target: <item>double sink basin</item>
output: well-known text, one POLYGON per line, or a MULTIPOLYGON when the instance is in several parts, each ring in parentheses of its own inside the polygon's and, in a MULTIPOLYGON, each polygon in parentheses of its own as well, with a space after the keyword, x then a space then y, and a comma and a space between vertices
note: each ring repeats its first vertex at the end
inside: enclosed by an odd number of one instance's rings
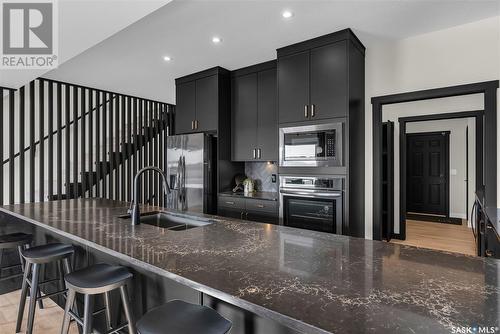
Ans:
MULTIPOLYGON (((206 226, 214 223, 214 221, 209 219, 200 218, 196 217, 196 219, 179 216, 167 212, 157 211, 153 211, 151 212, 145 212, 140 214, 140 224, 145 224, 173 231, 183 231, 194 228, 199 227, 206 226)), ((126 220, 131 223, 131 215, 125 215, 117 217, 126 220)))

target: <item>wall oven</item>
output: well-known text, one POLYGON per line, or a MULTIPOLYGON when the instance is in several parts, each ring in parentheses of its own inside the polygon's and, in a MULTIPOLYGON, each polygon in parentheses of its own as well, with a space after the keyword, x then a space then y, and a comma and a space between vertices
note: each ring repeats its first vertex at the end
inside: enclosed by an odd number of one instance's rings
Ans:
POLYGON ((279 165, 282 167, 335 167, 343 165, 342 156, 343 123, 333 123, 291 127, 284 127, 279 129, 279 165))
POLYGON ((343 178, 339 177, 280 176, 280 224, 287 226, 331 233, 342 234, 343 218, 343 178))

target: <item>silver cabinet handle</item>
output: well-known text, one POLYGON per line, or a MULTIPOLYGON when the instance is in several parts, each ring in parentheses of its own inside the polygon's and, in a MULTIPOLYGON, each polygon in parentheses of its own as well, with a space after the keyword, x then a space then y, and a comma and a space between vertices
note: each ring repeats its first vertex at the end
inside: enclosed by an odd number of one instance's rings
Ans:
POLYGON ((243 220, 243 214, 245 213, 241 212, 240 213, 240 219, 243 220))
POLYGON ((257 155, 257 150, 255 149, 253 149, 253 159, 256 159, 257 155))
POLYGON ((315 117, 315 106, 313 103, 311 106, 311 117, 315 117))
POLYGON ((263 204, 262 204, 255 205, 259 208, 264 208, 264 205, 263 204))
POLYGON ((233 205, 236 204, 232 201, 226 201, 225 203, 228 204, 233 205))
POLYGON ((260 159, 261 159, 261 149, 259 149, 261 148, 257 149, 257 158, 260 159))
POLYGON ((198 120, 196 120, 194 121, 195 127, 195 129, 198 129, 198 120))
POLYGON ((195 129, 194 122, 196 121, 192 120, 191 125, 191 129, 194 130, 195 129))
POLYGON ((308 118, 308 106, 306 105, 304 105, 304 117, 307 118, 308 118))

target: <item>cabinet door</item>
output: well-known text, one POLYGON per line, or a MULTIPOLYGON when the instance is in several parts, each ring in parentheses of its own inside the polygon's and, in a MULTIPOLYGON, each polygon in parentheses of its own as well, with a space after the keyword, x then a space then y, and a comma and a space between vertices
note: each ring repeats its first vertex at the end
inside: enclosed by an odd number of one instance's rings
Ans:
POLYGON ((327 46, 316 48, 311 50, 310 59, 310 102, 314 110, 314 117, 311 113, 311 119, 323 119, 335 117, 346 117, 348 107, 347 58, 347 41, 342 41, 327 46))
POLYGON ((195 118, 195 81, 179 84, 176 87, 176 102, 175 125, 175 130, 176 134, 180 134, 193 132, 192 127, 192 122, 195 118))
POLYGON ((244 218, 243 211, 241 210, 228 208, 226 207, 220 207, 219 205, 218 210, 218 215, 224 217, 239 219, 240 219, 244 218))
POLYGON ((199 132, 203 132, 217 130, 218 118, 218 76, 216 75, 211 76, 196 80, 196 119, 198 122, 198 128, 194 131, 199 132))
POLYGON ((304 108, 309 105, 309 51, 278 58, 278 97, 279 119, 279 123, 296 122, 308 119, 304 112, 304 108))
POLYGON ((232 82, 232 161, 244 161, 253 160, 253 150, 256 149, 257 103, 257 72, 243 76, 235 77, 232 82))
POLYGON ((277 106, 276 101, 276 70, 274 69, 263 71, 258 73, 258 100, 257 127, 257 147, 260 153, 259 160, 266 161, 276 161, 278 156, 277 106))

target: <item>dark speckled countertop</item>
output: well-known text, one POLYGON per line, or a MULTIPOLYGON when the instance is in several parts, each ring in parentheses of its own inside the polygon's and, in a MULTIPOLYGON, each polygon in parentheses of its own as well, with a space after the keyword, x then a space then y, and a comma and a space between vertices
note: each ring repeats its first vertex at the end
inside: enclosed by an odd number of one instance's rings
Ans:
POLYGON ((499 326, 500 294, 499 281, 500 261, 489 258, 478 258, 399 245, 278 226, 212 217, 216 222, 210 225, 180 232, 170 231, 147 225, 134 226, 116 217, 126 212, 128 204, 116 201, 87 199, 4 206, 0 210, 99 250, 192 287, 203 292, 306 333, 334 332, 340 333, 451 333, 456 326, 499 326))

